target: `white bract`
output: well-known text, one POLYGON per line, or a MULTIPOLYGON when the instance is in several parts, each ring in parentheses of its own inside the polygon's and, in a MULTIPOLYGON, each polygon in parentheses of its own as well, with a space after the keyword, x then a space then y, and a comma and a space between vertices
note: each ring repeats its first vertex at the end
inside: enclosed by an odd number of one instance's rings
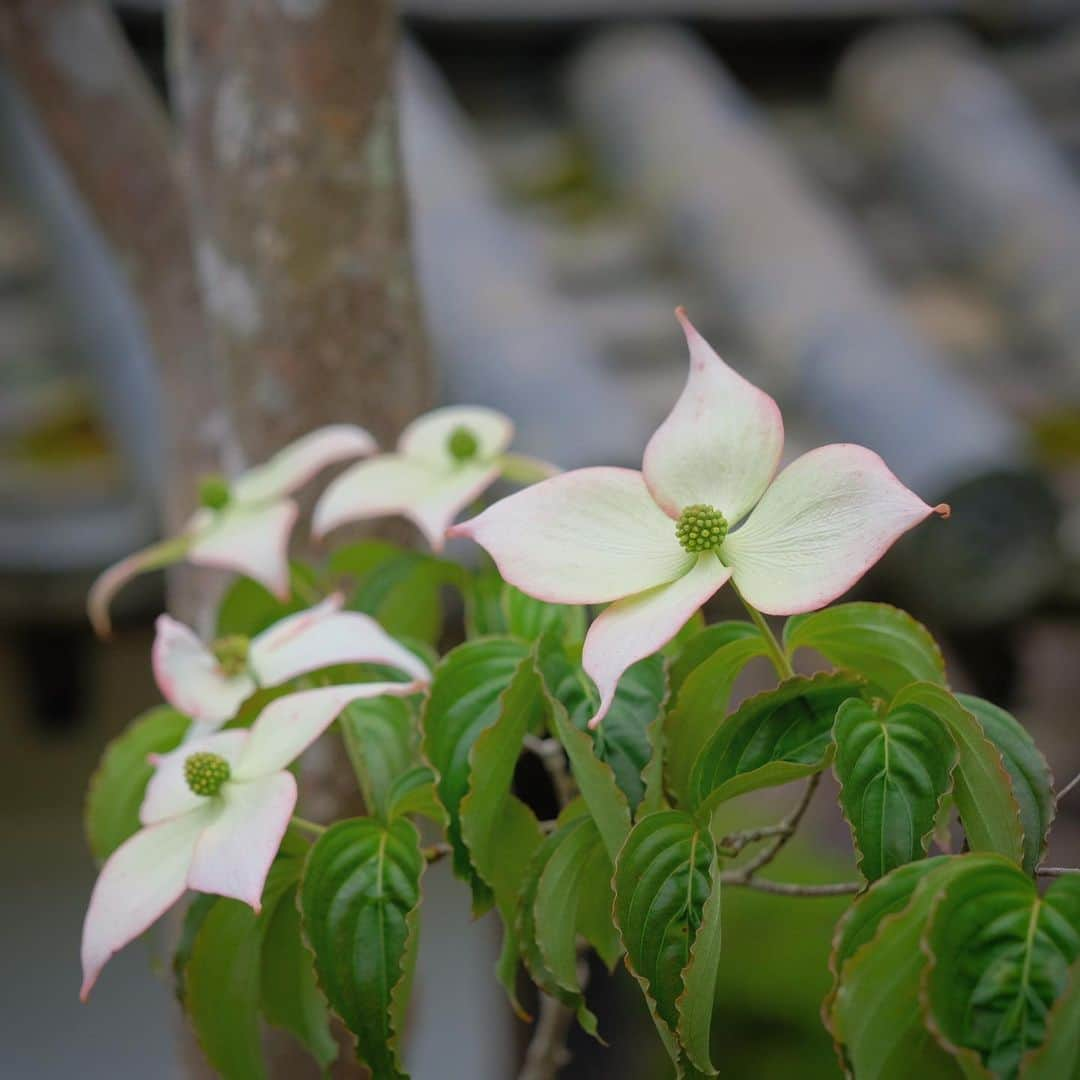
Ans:
MULTIPOLYGON (((320 537, 347 522, 389 515, 404 515, 419 528, 434 551, 442 551, 446 531, 458 513, 487 489, 509 463, 505 452, 513 437, 513 424, 506 416, 489 408, 450 406, 434 410, 414 420, 401 433, 396 452, 384 454, 351 467, 329 485, 316 506, 313 518, 313 532, 320 537)), ((514 462, 525 463, 549 476, 552 467, 512 454, 514 462)))
POLYGON ((329 464, 375 453, 377 446, 371 435, 358 426, 341 424, 323 427, 293 442, 264 463, 243 474, 229 486, 221 480, 204 485, 204 506, 192 516, 180 535, 139 551, 104 571, 91 588, 88 600, 89 617, 97 632, 105 636, 110 630, 109 605, 117 590, 138 574, 182 561, 239 572, 261 583, 280 598, 287 599, 289 592, 288 542, 298 514, 298 505, 289 496, 329 464))
POLYGON ((195 721, 188 735, 195 736, 214 731, 235 715, 238 708, 257 688, 275 686, 318 669, 346 663, 368 663, 396 667, 421 684, 431 680, 427 666, 391 636, 369 615, 342 610, 343 597, 336 593, 314 607, 285 618, 250 640, 226 637, 208 649, 188 627, 166 615, 158 617, 152 656, 154 677, 166 701, 195 721))
POLYGON ((687 385, 672 411, 647 444, 641 472, 620 468, 585 468, 557 476, 503 499, 478 516, 450 530, 450 534, 470 537, 489 551, 504 578, 529 595, 553 603, 596 604, 612 602, 593 623, 584 642, 583 665, 600 690, 600 701, 592 727, 606 714, 623 671, 668 642, 698 608, 731 578, 745 602, 768 614, 792 614, 822 607, 848 590, 903 533, 936 511, 946 517, 948 506, 930 507, 901 483, 874 451, 847 443, 808 451, 775 476, 783 448, 783 422, 775 401, 726 366, 679 309, 678 315, 689 345, 691 365, 687 385))
POLYGON ((238 899, 259 911, 264 882, 293 813, 297 796, 296 780, 286 768, 355 700, 383 695, 406 696, 420 688, 416 683, 372 683, 328 687, 301 692, 269 703, 249 730, 231 729, 190 741, 180 750, 156 759, 157 769, 148 786, 139 816, 144 827, 121 845, 105 862, 94 888, 84 924, 82 941, 83 1001, 109 958, 147 929, 189 889, 238 899))

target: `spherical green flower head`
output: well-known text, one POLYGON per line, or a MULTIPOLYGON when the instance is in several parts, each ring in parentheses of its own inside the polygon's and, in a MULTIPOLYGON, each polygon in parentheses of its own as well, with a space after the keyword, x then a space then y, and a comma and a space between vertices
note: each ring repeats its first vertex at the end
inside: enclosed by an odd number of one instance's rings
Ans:
POLYGON ((250 642, 245 635, 230 635, 216 640, 211 647, 211 651, 218 663, 221 672, 227 677, 236 677, 246 672, 250 642))
POLYGON ((185 759, 183 768, 184 776, 188 786, 194 794, 209 797, 217 794, 225 782, 230 779, 231 770, 227 761, 219 755, 209 752, 196 752, 185 759))
POLYGON ((199 499, 202 506, 211 510, 221 510, 229 503, 231 495, 228 483, 223 476, 216 474, 205 475, 200 481, 199 490, 199 499))
POLYGON ((474 433, 468 427, 460 426, 452 431, 447 440, 447 450, 456 461, 462 462, 467 461, 476 456, 479 448, 479 443, 474 433))
POLYGON ((699 553, 714 550, 722 543, 728 532, 728 524, 724 516, 711 506, 700 503, 686 507, 681 513, 676 525, 676 535, 681 546, 689 553, 699 553))

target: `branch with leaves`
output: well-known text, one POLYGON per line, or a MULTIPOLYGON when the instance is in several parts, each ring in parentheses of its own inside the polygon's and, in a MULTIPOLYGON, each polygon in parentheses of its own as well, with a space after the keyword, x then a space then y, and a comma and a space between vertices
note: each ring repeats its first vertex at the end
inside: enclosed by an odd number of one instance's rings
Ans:
MULTIPOLYGON (((497 975, 514 1010, 521 967, 537 987, 541 1004, 521 1077, 548 1080, 561 1068, 572 1023, 600 1037, 586 994, 589 953, 611 970, 621 959, 637 981, 676 1075, 715 1076, 712 1020, 723 953, 723 892, 728 886, 800 900, 855 895, 833 938, 833 988, 822 1015, 853 1075, 884 1080, 899 1052, 906 1070, 1043 1080, 1076 1072, 1075 1016, 1080 994, 1080 873, 1042 865, 1055 799, 1047 763, 1017 719, 988 701, 950 691, 943 656, 927 629, 896 607, 864 602, 831 605, 903 531, 934 514, 869 452, 853 446, 814 450, 774 477, 783 437, 776 405, 730 370, 681 315, 692 357, 688 388, 646 449, 643 472, 592 468, 563 474, 509 452, 513 425, 492 409, 441 408, 404 428, 393 453, 380 453, 359 429, 316 432, 229 485, 207 484, 199 520, 150 561, 217 559, 241 575, 221 602, 211 642, 163 616, 153 651, 154 674, 167 704, 140 719, 107 751, 88 798, 88 835, 103 865, 84 930, 84 995, 111 956, 190 890, 195 892, 175 969, 186 1010, 210 1061, 226 1078, 261 1075, 260 1022, 290 1030, 325 1068, 337 1053, 328 1021, 336 1015, 354 1037, 357 1055, 379 1080, 406 1076, 402 1051, 427 864, 447 858, 478 914, 493 911, 503 930, 497 975), (322 565, 286 561, 294 492, 328 463, 354 458, 315 506, 316 531, 391 512, 409 518, 436 549, 431 555, 373 541, 336 547, 322 565), (765 874, 800 829, 826 769, 833 769, 851 835, 859 879, 832 883, 775 881, 765 874), (291 761, 333 730, 351 767, 367 814, 323 824, 296 817, 291 761), (731 830, 744 794, 800 783, 799 799, 778 822, 731 830), (517 763, 530 753, 543 762, 560 810, 545 821, 514 787, 517 763), (697 609, 730 579, 750 617, 706 626, 697 609), (755 657, 772 660, 776 685, 731 707, 733 683, 755 657), (470 536, 494 562, 469 570, 441 557, 444 535, 470 536), (456 527, 453 520, 499 478, 534 482, 456 527), (957 817, 965 836, 965 854, 931 854, 931 842, 957 817), (792 659, 804 648, 826 657, 828 671, 796 675, 792 659), (443 605, 448 586, 462 595, 465 625, 448 624, 443 605), (779 637, 763 612, 788 616, 779 637), (417 819, 440 835, 422 843, 417 819)), ((93 594, 99 624, 114 590, 149 565, 134 558, 93 594)))

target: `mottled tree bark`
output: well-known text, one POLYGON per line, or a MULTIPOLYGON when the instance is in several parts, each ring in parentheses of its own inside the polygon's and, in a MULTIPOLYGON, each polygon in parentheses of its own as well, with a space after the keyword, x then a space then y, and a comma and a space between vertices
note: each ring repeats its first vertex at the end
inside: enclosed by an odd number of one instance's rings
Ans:
POLYGON ((382 441, 392 441, 404 423, 430 403, 431 386, 410 263, 405 200, 398 150, 392 80, 396 38, 394 4, 386 0, 186 0, 178 6, 171 50, 173 82, 184 135, 195 214, 197 264, 239 441, 248 461, 257 460, 303 432, 329 421, 355 421, 368 427, 382 441))
POLYGON ((96 0, 5 0, 0 6, 0 54, 34 107, 39 120, 120 265, 140 306, 161 370, 166 414, 168 483, 165 504, 168 527, 173 530, 191 513, 197 474, 220 468, 219 446, 226 427, 206 350, 207 336, 190 247, 185 199, 173 160, 170 132, 165 110, 139 68, 110 12, 96 0))

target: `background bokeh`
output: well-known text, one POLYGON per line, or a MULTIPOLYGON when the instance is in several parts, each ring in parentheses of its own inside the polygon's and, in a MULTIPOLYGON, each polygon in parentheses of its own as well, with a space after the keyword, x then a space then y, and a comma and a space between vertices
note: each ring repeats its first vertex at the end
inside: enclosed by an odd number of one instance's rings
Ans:
MULTIPOLYGON (((517 417, 521 447, 563 464, 636 464, 643 443, 682 387, 686 355, 671 309, 681 303, 729 362, 778 397, 788 425, 787 459, 822 441, 856 440, 881 451, 901 478, 929 500, 951 500, 955 516, 901 543, 859 594, 894 601, 926 621, 944 644, 954 685, 1000 700, 1026 723, 1062 781, 1080 769, 1076 732, 1080 659, 1080 14, 1069 0, 409 0, 398 88, 417 266, 444 399, 489 403, 517 417)), ((78 930, 94 872, 79 825, 84 788, 104 741, 157 698, 148 667, 153 617, 164 601, 160 580, 144 579, 124 594, 115 641, 96 643, 82 617, 83 591, 98 569, 153 537, 158 526, 159 400, 152 359, 102 250, 15 81, 0 68, 0 784, 0 1076, 41 1078, 178 1076, 171 992, 154 937, 115 960, 88 1007, 76 1003, 78 930)), ((839 1069, 816 1013, 829 981, 826 954, 842 902, 731 893, 725 901, 725 957, 716 1037, 728 1077, 838 1077, 839 1069)), ((409 1053, 417 1080, 500 1080, 526 1036, 488 977, 496 935, 488 920, 466 930, 466 900, 441 866, 431 872, 409 1053)), ((592 994, 609 1050, 575 1032, 567 1077, 662 1077, 666 1066, 635 986, 595 970, 592 994)), ((825 880, 851 873, 847 836, 831 787, 817 801, 806 832, 777 865, 788 879, 825 880)), ((165 92, 161 4, 117 4, 126 33, 156 85, 165 92)), ((1080 849, 1075 808, 1060 808, 1049 862, 1075 866, 1080 849)), ((739 799, 730 810, 740 827, 768 819, 791 795, 739 799)), ((746 695, 764 675, 751 668, 738 686, 746 695)), ((541 779, 522 774, 525 795, 541 779)))

